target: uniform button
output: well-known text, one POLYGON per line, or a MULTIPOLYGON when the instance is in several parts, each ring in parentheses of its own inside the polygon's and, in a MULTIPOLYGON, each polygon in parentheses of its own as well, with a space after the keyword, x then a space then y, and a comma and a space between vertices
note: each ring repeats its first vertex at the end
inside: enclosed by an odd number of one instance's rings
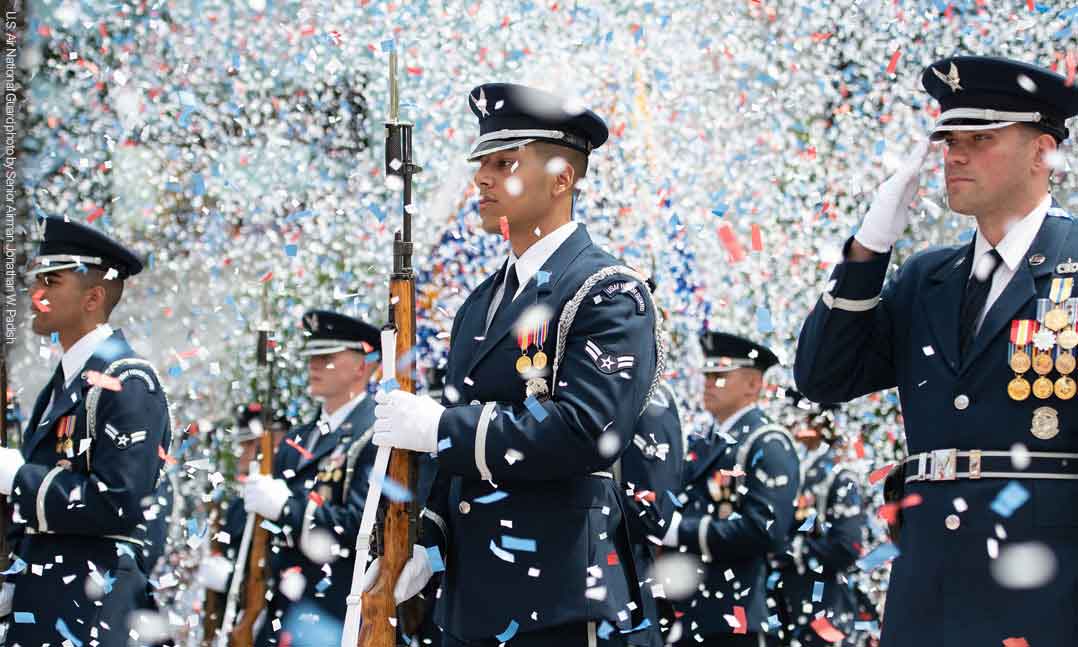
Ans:
POLYGON ((960 518, 955 514, 949 514, 945 520, 945 524, 948 529, 953 531, 958 529, 960 525, 960 518))
POLYGON ((970 403, 970 399, 966 394, 961 394, 956 396, 954 400, 954 405, 957 410, 963 410, 967 409, 970 403))
POLYGON ((458 506, 459 512, 462 514, 469 514, 471 506, 469 502, 465 501, 461 501, 458 506))

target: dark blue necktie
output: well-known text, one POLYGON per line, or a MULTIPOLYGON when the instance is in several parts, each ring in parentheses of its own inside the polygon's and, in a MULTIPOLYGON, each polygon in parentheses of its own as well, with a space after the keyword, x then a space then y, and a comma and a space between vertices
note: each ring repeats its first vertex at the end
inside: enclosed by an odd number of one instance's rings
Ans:
POLYGON ((967 283, 960 315, 960 352, 963 357, 967 354, 975 337, 978 321, 985 307, 995 271, 1002 264, 1002 258, 998 251, 993 248, 988 253, 989 258, 982 258, 980 267, 976 267, 967 283))
POLYGON ((519 281, 516 271, 516 265, 514 264, 507 269, 503 292, 501 300, 491 320, 491 326, 500 318, 509 307, 513 300, 519 287, 519 281))

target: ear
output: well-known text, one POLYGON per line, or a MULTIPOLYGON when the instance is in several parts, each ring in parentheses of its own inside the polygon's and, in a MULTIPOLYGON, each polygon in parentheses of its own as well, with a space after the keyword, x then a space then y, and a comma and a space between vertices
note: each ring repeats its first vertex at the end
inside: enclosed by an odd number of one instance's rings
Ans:
POLYGON ((104 286, 99 285, 95 285, 85 292, 83 296, 83 309, 88 313, 103 311, 105 304, 106 295, 104 286))
MULTIPOLYGON (((553 175, 552 194, 555 198, 565 194, 572 195, 575 185, 576 180, 575 175, 575 170, 568 160, 559 156, 551 158, 550 162, 560 160, 561 170, 553 175)), ((549 161, 547 168, 549 168, 549 161)))
POLYGON ((1047 158, 1050 153, 1055 152, 1058 148, 1058 144, 1053 136, 1046 133, 1042 133, 1034 139, 1035 150, 1034 169, 1040 171, 1047 169, 1050 173, 1051 169, 1047 158))

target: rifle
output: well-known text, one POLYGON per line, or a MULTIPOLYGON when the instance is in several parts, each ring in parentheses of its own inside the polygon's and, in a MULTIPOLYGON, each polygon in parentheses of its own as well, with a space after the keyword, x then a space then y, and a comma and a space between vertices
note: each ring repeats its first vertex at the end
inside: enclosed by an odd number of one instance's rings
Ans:
MULTIPOLYGON (((236 562, 237 566, 246 564, 246 576, 243 581, 244 589, 244 610, 240 621, 233 626, 239 594, 239 578, 234 575, 229 592, 225 615, 220 634, 222 647, 226 639, 231 647, 254 647, 254 624, 266 602, 266 570, 268 554, 269 531, 261 525, 261 517, 249 512, 236 562)), ((261 414, 263 430, 260 439, 259 474, 272 475, 274 445, 271 430, 274 380, 273 367, 268 358, 269 335, 272 331, 267 314, 268 308, 268 279, 263 283, 262 306, 262 320, 258 326, 257 363, 259 374, 267 374, 265 401, 261 414)))
MULTIPOLYGON (((397 613, 393 592, 395 584, 403 567, 412 554, 412 547, 417 538, 418 512, 414 500, 408 503, 391 501, 387 504, 382 525, 382 553, 379 577, 369 591, 360 595, 363 574, 371 543, 370 531, 376 514, 384 475, 411 491, 415 491, 416 469, 414 454, 408 451, 380 447, 370 478, 370 486, 357 542, 357 557, 342 639, 342 647, 393 647, 396 643, 396 630, 398 625, 404 634, 415 634, 422 616, 421 600, 415 598, 401 605, 401 614, 397 613), (363 622, 359 627, 361 608, 363 622)), ((411 262, 413 248, 411 227, 412 193, 412 176, 422 170, 412 158, 412 124, 399 120, 399 101, 397 79, 397 54, 394 48, 390 54, 389 72, 390 94, 390 116, 386 123, 385 146, 386 176, 400 178, 403 191, 403 231, 395 232, 393 248, 393 271, 390 282, 390 319, 382 333, 383 378, 387 381, 396 378, 401 389, 415 393, 413 371, 409 357, 415 345, 416 314, 415 277, 411 262), (398 365, 402 360, 409 365, 396 376, 398 365)))

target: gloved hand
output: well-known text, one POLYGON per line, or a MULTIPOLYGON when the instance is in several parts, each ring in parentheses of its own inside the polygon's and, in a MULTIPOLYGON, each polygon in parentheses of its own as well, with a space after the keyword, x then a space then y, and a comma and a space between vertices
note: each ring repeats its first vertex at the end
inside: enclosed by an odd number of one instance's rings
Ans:
POLYGON ((247 511, 255 513, 271 521, 277 521, 285 504, 291 496, 291 491, 283 480, 257 474, 248 477, 243 492, 244 504, 247 511))
POLYGON ((214 555, 201 562, 198 572, 198 578, 207 588, 220 593, 225 593, 227 590, 228 580, 233 568, 232 562, 223 556, 219 555, 214 555))
POLYGON ((25 461, 21 454, 18 450, 7 448, 0 448, 0 494, 6 495, 10 495, 13 489, 14 481, 17 472, 23 465, 25 461))
MULTIPOLYGON (((394 588, 394 596, 396 603, 400 604, 418 594, 426 585, 434 574, 430 562, 427 550, 424 546, 416 544, 413 548, 413 555, 404 566, 394 588)), ((380 571, 380 557, 374 560, 364 574, 362 585, 363 592, 367 592, 374 586, 380 571)))
POLYGON ((12 604, 15 587, 14 583, 6 582, 0 588, 0 617, 2 617, 10 615, 12 611, 12 604))
POLYGON ((419 396, 398 389, 387 393, 380 391, 375 396, 376 403, 373 443, 378 446, 387 446, 425 453, 434 453, 437 449, 437 436, 439 420, 445 408, 436 401, 427 396, 419 396))
POLYGON ((898 171, 880 186, 868 212, 854 237, 863 247, 878 253, 887 253, 910 223, 910 204, 919 186, 920 172, 931 145, 927 140, 917 143, 908 159, 903 162, 898 171))
POLYGON ((663 545, 669 547, 678 547, 678 531, 682 518, 680 512, 675 511, 672 516, 666 532, 663 537, 662 542, 663 545))

